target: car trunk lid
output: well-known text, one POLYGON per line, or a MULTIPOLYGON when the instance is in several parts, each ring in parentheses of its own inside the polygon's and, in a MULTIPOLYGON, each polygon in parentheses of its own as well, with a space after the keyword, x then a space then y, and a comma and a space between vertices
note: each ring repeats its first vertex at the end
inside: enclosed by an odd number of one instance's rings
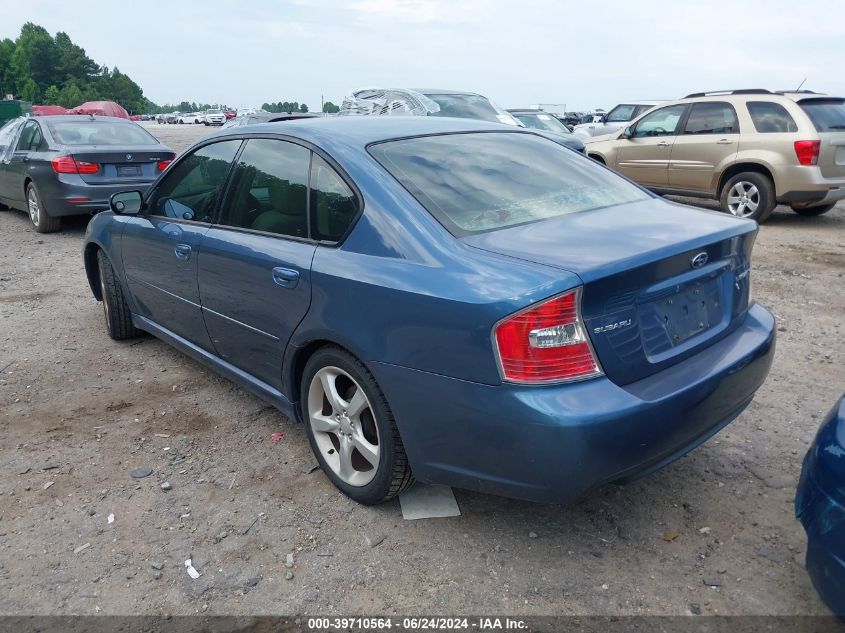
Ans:
POLYGON ((118 150, 99 147, 73 147, 71 154, 78 162, 91 163, 98 165, 96 173, 84 173, 85 170, 80 170, 80 176, 87 184, 116 184, 142 182, 148 182, 155 179, 161 171, 158 167, 159 162, 172 160, 175 155, 171 152, 156 150, 152 150, 148 147, 122 147, 118 150))
POLYGON ((604 374, 618 384, 627 384, 672 366, 728 334, 741 320, 748 307, 750 256, 756 233, 756 223, 653 199, 641 202, 563 216, 559 218, 463 237, 469 246, 567 270, 579 276, 583 282, 581 313, 604 374))
POLYGON ((824 178, 840 178, 845 177, 845 98, 807 98, 800 100, 798 104, 811 120, 819 134, 820 142, 818 165, 824 178))

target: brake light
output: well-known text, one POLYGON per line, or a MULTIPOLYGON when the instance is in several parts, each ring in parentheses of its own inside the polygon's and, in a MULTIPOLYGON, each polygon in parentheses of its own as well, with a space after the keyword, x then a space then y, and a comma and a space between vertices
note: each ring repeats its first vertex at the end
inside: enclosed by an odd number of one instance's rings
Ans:
POLYGON ((162 160, 164 161, 159 161, 157 164, 157 168, 159 171, 163 171, 171 164, 172 160, 162 160))
POLYGON ((806 166, 810 166, 817 165, 820 151, 820 140, 802 140, 800 141, 795 141, 794 146, 796 155, 800 164, 806 166))
POLYGON ((51 161, 54 172, 61 174, 96 174, 99 170, 99 164, 81 161, 76 160, 73 156, 60 156, 51 161))
POLYGON ((547 383, 583 379, 597 376, 602 374, 579 315, 580 288, 565 294, 537 304, 506 318, 495 326, 494 333, 502 377, 508 381, 522 383, 547 383))

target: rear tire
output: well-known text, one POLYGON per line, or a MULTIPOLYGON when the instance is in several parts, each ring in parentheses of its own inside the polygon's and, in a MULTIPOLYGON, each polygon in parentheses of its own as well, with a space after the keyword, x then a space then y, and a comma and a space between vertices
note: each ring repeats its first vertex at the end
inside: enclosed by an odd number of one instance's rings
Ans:
POLYGON ((28 215, 35 231, 39 233, 47 233, 54 232, 60 229, 61 225, 61 218, 50 216, 43 204, 42 200, 34 184, 30 182, 26 187, 27 207, 28 215))
POLYGON ((99 249, 97 256, 104 315, 109 336, 115 340, 124 340, 137 337, 141 333, 133 324, 130 310, 122 289, 113 268, 104 252, 99 249))
POLYGON ((768 177, 756 172, 743 172, 732 177, 723 185, 720 196, 720 206, 723 211, 739 217, 756 220, 760 225, 767 220, 774 210, 777 204, 775 194, 774 184, 768 177))
POLYGON ((311 447, 326 475, 339 490, 352 499, 363 504, 377 504, 395 497, 415 482, 393 415, 383 394, 369 370, 356 358, 338 347, 324 347, 313 354, 305 366, 301 384, 301 411, 311 447))
POLYGON ((835 207, 837 203, 831 203, 829 204, 819 205, 811 207, 800 208, 792 207, 792 210, 799 215, 807 217, 813 217, 823 215, 835 207))

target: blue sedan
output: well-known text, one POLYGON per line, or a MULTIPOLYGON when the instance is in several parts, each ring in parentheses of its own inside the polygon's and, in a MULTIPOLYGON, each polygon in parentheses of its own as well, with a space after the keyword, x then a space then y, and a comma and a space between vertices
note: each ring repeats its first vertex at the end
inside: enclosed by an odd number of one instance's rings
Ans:
POLYGON ((323 471, 342 492, 363 504, 389 500, 417 480, 544 502, 565 502, 604 482, 627 480, 655 470, 692 450, 743 412, 766 377, 775 351, 773 315, 749 298, 751 257, 756 223, 664 201, 588 159, 529 130, 476 121, 428 117, 348 117, 231 128, 199 142, 172 164, 146 194, 130 191, 112 196, 111 209, 90 221, 83 253, 93 296, 102 301, 109 335, 119 341, 148 331, 262 397, 286 415, 302 421, 323 471))
POLYGON ((807 532, 808 544, 806 559, 807 570, 815 587, 828 606, 840 617, 845 618, 845 397, 831 409, 820 427, 817 435, 805 458, 795 501, 796 514, 807 532))

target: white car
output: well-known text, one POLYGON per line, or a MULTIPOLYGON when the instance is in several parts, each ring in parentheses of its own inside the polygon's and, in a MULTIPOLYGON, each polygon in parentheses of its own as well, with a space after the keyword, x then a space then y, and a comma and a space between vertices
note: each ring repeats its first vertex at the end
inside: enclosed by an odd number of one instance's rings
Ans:
POLYGON ((181 113, 177 120, 177 123, 182 124, 198 124, 202 122, 204 117, 203 113, 195 112, 189 113, 181 113))
POLYGON ((594 122, 575 125, 572 133, 584 137, 599 136, 612 133, 627 126, 628 123, 647 111, 664 101, 655 100, 651 101, 635 101, 620 103, 601 117, 594 117, 594 122))
POLYGON ((206 111, 203 122, 206 125, 221 125, 221 126, 225 123, 226 119, 225 113, 220 109, 210 109, 206 111))

